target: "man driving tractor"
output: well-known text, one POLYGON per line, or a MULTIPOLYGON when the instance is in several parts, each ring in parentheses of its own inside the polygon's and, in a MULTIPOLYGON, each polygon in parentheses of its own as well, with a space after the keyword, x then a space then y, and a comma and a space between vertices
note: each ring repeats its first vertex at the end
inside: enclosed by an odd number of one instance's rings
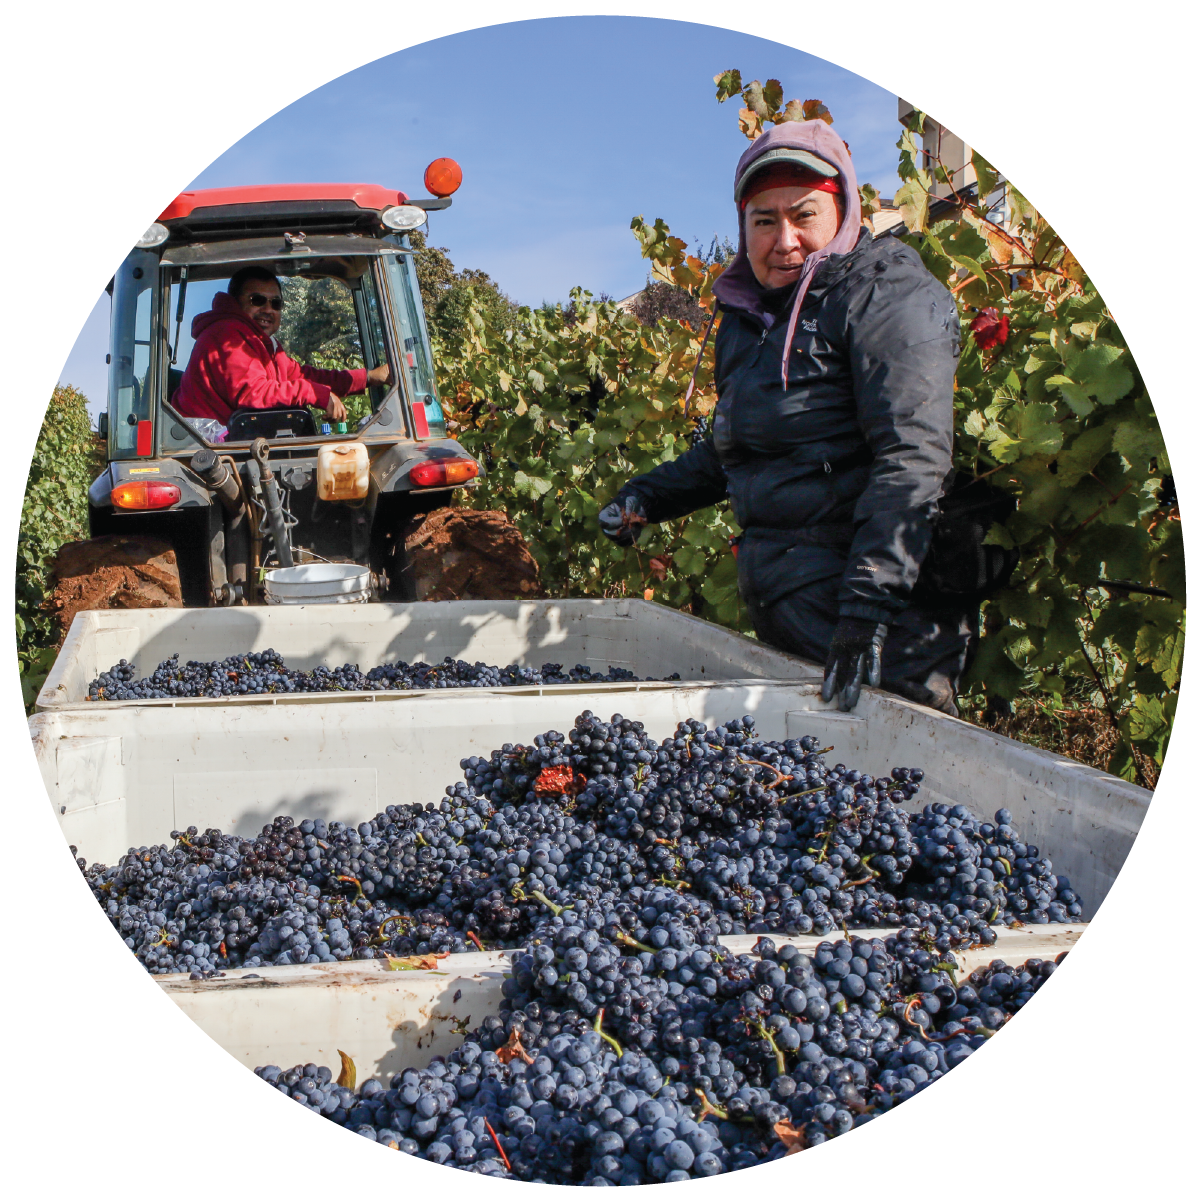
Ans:
POLYGON ((289 356, 275 337, 281 322, 283 299, 278 279, 265 267, 253 265, 239 269, 231 278, 228 291, 216 294, 211 311, 196 315, 191 328, 195 342, 184 376, 171 401, 185 418, 212 418, 227 426, 234 409, 297 408, 308 404, 325 410, 333 423, 347 420, 343 396, 364 392, 368 385, 387 384, 391 373, 386 362, 373 369, 324 370, 298 363, 289 356))

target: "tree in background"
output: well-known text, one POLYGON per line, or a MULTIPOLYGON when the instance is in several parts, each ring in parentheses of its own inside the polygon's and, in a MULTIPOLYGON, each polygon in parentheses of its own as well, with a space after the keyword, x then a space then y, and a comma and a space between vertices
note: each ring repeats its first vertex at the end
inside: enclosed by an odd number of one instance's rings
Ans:
MULTIPOLYGON (((345 370, 365 367, 352 293, 345 284, 334 278, 310 280, 298 277, 289 277, 280 280, 285 302, 278 338, 293 359, 309 366, 330 370, 345 370)), ((347 410, 348 427, 353 430, 371 411, 370 396, 365 393, 342 398, 347 410)), ((310 410, 319 423, 328 420, 325 410, 311 406, 310 410)))
POLYGON ((474 310, 494 330, 511 329, 515 325, 518 309, 486 272, 473 269, 456 270, 446 248, 429 246, 422 231, 415 231, 409 235, 410 243, 416 252, 416 271, 431 338, 445 339, 458 336, 463 330, 470 311, 474 310))
MULTIPOLYGON (((643 325, 654 326, 664 319, 687 323, 695 327, 707 319, 709 313, 686 289, 671 282, 648 275, 646 287, 628 302, 628 309, 643 325)), ((715 266, 724 267, 736 255, 737 247, 727 238, 720 238, 715 233, 708 248, 704 249, 697 242, 695 256, 707 269, 715 266)))
POLYGON ((311 366, 326 369, 362 368, 364 364, 352 294, 347 286, 334 278, 311 280, 290 276, 281 280, 285 303, 278 336, 292 358, 311 366))

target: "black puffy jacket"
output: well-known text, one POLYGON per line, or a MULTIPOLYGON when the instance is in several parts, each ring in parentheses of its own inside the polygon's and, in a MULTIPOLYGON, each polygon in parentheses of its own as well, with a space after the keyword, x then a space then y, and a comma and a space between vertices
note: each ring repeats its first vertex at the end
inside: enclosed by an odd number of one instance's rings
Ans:
POLYGON ((739 550, 739 587, 745 599, 766 606, 806 584, 840 574, 839 615, 886 622, 905 605, 929 545, 933 516, 951 463, 954 371, 959 348, 959 321, 953 297, 926 269, 915 251, 892 236, 874 239, 866 229, 850 253, 829 258, 816 272, 798 320, 789 362, 789 387, 782 387, 781 364, 787 319, 777 319, 766 306, 753 311, 725 306, 715 345, 716 406, 711 437, 676 459, 630 481, 619 495, 638 493, 652 522, 672 519, 728 498, 744 534, 739 550))

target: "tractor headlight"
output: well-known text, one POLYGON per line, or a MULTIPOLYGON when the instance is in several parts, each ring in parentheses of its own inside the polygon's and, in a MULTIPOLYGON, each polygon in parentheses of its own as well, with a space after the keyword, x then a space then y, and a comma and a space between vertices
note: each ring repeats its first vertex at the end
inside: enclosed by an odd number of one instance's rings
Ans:
POLYGON ((414 205, 398 205, 385 209, 381 214, 381 221, 387 228, 398 231, 406 231, 416 229, 427 221, 425 210, 414 205))
POLYGON ((137 248, 147 249, 155 247, 166 241, 170 234, 169 228, 155 221, 136 242, 137 248))

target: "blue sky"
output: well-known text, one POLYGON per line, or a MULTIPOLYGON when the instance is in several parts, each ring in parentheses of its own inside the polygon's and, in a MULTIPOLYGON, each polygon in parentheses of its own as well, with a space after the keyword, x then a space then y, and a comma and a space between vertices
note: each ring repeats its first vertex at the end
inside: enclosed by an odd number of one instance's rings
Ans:
MULTIPOLYGON (((676 234, 692 242, 736 234, 730 190, 733 165, 747 143, 737 127, 738 102, 716 103, 712 75, 736 66, 746 80, 780 78, 786 98, 821 98, 852 150, 859 177, 890 197, 896 184, 897 98, 854 73, 783 45, 710 26, 637 18, 586 17, 549 19, 493 26, 429 42, 372 62, 314 91, 267 120, 202 171, 192 187, 281 182, 379 182, 420 196, 424 168, 434 157, 451 156, 463 166, 464 182, 450 210, 430 215, 430 240, 448 249, 456 266, 483 269, 519 304, 564 299, 575 285, 621 299, 644 284, 648 267, 628 226, 632 216, 663 217, 676 234)), ((87 393, 93 413, 104 405, 108 300, 103 296, 75 343, 60 378, 87 393)))

